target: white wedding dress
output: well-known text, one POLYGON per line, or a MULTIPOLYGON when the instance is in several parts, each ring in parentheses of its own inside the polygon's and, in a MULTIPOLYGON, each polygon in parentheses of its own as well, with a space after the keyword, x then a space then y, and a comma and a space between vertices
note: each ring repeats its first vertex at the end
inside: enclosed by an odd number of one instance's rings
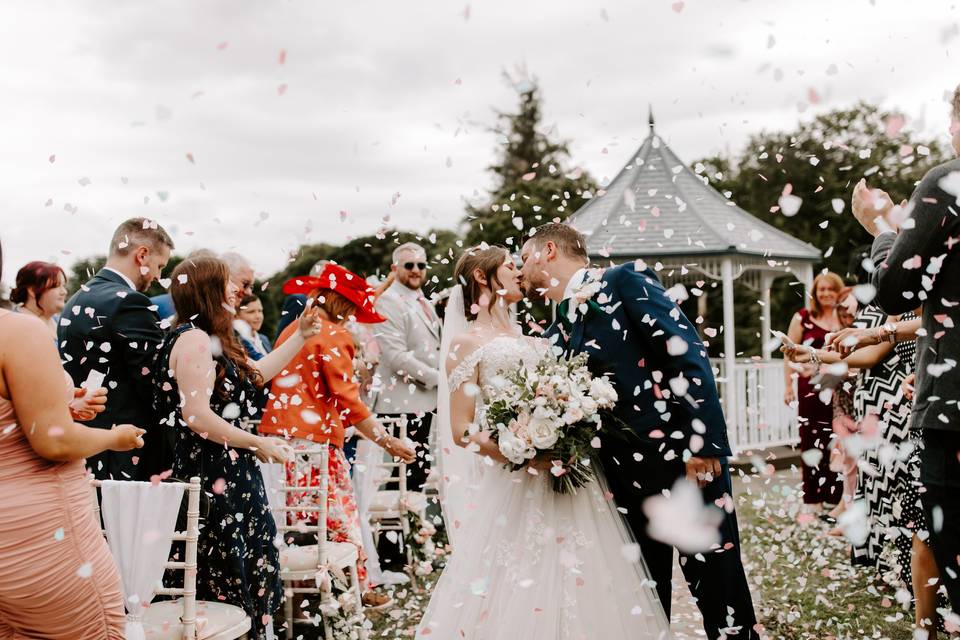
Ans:
MULTIPOLYGON (((453 552, 440 578, 415 636, 422 639, 525 640, 659 639, 669 637, 668 624, 636 545, 632 542, 601 479, 582 488, 576 495, 555 494, 548 477, 506 470, 499 464, 469 453, 479 470, 470 470, 470 490, 451 494, 470 504, 446 505, 459 516, 453 552)), ((478 370, 480 389, 477 399, 477 422, 482 424, 483 406, 500 371, 515 369, 522 363, 533 366, 548 348, 544 341, 523 337, 502 336, 489 341, 468 356, 452 371, 447 382, 452 393, 478 370)))

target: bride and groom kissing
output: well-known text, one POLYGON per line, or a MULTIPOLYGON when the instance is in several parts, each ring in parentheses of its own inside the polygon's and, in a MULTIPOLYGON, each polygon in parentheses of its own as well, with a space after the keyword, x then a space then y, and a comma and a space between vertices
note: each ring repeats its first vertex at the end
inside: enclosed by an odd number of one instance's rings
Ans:
POLYGON ((668 638, 674 547, 649 536, 645 499, 663 494, 685 477, 699 486, 705 504, 719 512, 719 544, 699 554, 679 554, 683 574, 702 614, 708 638, 760 638, 740 554, 740 542, 726 457, 731 454, 715 382, 701 338, 651 270, 630 263, 601 270, 589 269, 584 236, 570 226, 551 222, 536 229, 522 247, 520 269, 505 248, 484 246, 468 249, 456 264, 454 290, 446 309, 441 356, 447 375, 441 377, 437 418, 443 506, 454 550, 420 624, 417 638, 533 639, 668 638), (542 473, 510 472, 496 443, 483 428, 484 401, 493 397, 503 372, 533 366, 549 351, 563 358, 585 352, 592 375, 606 375, 618 392, 614 416, 633 433, 627 441, 599 434, 597 479, 574 494, 555 493, 542 473), (508 309, 525 296, 559 303, 555 320, 541 337, 522 336, 508 309))

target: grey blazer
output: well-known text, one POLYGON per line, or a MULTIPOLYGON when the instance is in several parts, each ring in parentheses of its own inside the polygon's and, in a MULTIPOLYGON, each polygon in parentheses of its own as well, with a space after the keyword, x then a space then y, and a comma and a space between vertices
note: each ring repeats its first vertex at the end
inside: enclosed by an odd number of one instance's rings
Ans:
POLYGON ((917 384, 912 418, 914 428, 960 431, 960 411, 957 404, 960 397, 960 287, 960 208, 957 195, 946 192, 942 185, 960 181, 960 165, 960 160, 954 160, 930 169, 911 197, 912 215, 898 234, 882 233, 873 243, 872 258, 876 268, 870 279, 877 290, 875 301, 888 314, 900 314, 922 305, 923 333, 917 339, 917 384))
POLYGON ((376 305, 377 311, 387 319, 373 328, 381 351, 380 360, 374 384, 377 396, 374 405, 374 411, 379 414, 414 413, 434 411, 437 406, 437 394, 440 339, 439 324, 428 319, 420 305, 414 299, 399 292, 397 288, 405 285, 396 283, 381 295, 376 305))

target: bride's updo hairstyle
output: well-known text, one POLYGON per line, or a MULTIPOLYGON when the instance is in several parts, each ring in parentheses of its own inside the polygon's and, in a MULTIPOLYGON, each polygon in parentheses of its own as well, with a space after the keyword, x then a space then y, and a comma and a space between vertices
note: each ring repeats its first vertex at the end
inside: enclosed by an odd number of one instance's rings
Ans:
POLYGON ((505 248, 498 246, 481 246, 468 248, 457 261, 454 272, 454 281, 463 286, 464 310, 467 319, 471 321, 476 320, 477 314, 474 310, 474 306, 485 302, 488 310, 492 310, 497 301, 497 297, 494 292, 503 288, 503 284, 497 277, 497 271, 509 257, 509 253, 505 248), (481 300, 484 293, 484 288, 473 275, 476 270, 480 270, 489 285, 489 300, 481 300))

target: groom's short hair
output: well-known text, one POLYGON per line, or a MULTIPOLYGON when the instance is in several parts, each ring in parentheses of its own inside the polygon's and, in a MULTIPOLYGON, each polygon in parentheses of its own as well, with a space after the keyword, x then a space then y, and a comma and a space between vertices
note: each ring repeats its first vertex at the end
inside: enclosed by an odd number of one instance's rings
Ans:
POLYGON ((569 225, 561 223, 548 223, 532 229, 528 239, 533 240, 536 247, 540 250, 548 241, 552 241, 561 253, 570 258, 589 261, 586 245, 586 239, 584 235, 569 225))

